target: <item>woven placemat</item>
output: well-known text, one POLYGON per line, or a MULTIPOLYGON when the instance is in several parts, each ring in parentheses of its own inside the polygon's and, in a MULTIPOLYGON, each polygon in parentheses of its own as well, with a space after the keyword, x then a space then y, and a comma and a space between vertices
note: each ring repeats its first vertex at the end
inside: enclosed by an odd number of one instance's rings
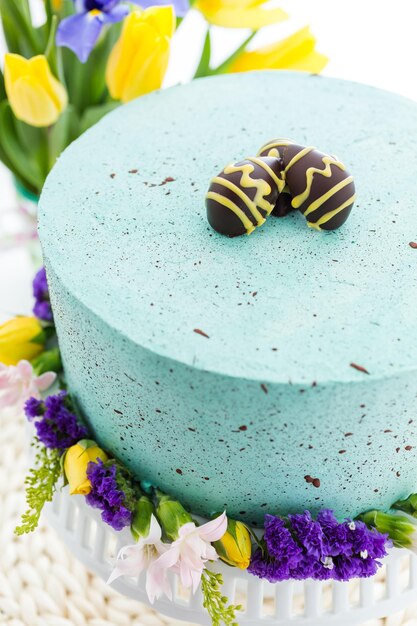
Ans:
MULTIPOLYGON (((27 460, 23 417, 17 417, 11 414, 1 414, 0 419, 0 623, 10 626, 185 626, 184 622, 174 621, 157 614, 147 606, 118 594, 76 560, 45 522, 41 522, 38 532, 27 536, 17 537, 12 533, 24 506, 23 484, 27 466, 27 460)), ((412 610, 408 609, 386 619, 369 621, 365 626, 417 626, 417 606, 412 610)))

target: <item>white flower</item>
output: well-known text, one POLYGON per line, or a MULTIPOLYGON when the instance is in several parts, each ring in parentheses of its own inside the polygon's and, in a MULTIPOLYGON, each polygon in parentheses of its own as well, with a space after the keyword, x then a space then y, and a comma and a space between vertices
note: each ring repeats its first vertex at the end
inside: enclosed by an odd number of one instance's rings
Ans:
POLYGON ((334 569, 334 563, 332 557, 328 556, 321 558, 321 561, 324 567, 325 568, 330 570, 334 569))
MULTIPOLYGON (((133 577, 137 577, 144 571, 148 571, 147 578, 146 587, 149 598, 155 597, 150 581, 149 574, 149 568, 151 564, 167 550, 169 546, 161 541, 162 530, 154 515, 151 515, 149 531, 147 537, 140 537, 136 544, 126 546, 121 549, 117 557, 117 563, 106 584, 110 584, 119 577, 124 575, 133 577)), ((164 593, 171 599, 171 590, 168 581, 165 581, 160 593, 164 593)))
POLYGON ((40 398, 40 393, 50 387, 56 379, 56 374, 53 372, 47 372, 38 377, 34 372, 32 366, 27 360, 22 360, 16 365, 7 366, 0 362, 0 409, 10 408, 19 411, 23 411, 24 403, 31 397, 40 398))
POLYGON ((226 512, 208 523, 198 527, 192 522, 184 524, 178 531, 178 538, 168 548, 149 568, 147 591, 151 603, 163 593, 171 597, 166 591, 168 583, 167 574, 169 570, 179 575, 183 586, 192 589, 194 594, 199 586, 204 568, 207 561, 215 561, 219 558, 211 543, 220 539, 225 533, 227 529, 227 521, 226 512))

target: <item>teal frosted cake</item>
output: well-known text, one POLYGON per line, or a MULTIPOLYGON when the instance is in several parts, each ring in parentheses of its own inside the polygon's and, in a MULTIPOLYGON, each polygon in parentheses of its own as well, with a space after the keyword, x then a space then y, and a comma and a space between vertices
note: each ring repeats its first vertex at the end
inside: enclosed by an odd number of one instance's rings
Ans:
POLYGON ((138 476, 178 498, 195 513, 207 515, 226 508, 230 516, 261 525, 264 512, 288 513, 329 507, 339 516, 353 516, 371 508, 383 509, 416 490, 417 282, 417 214, 414 194, 417 165, 417 105, 394 95, 353 83, 289 73, 261 72, 207 79, 147 96, 112 113, 64 152, 49 178, 40 202, 40 231, 59 341, 69 388, 98 443, 123 461, 138 476), (298 210, 281 219, 271 217, 254 234, 231 239, 215 232, 207 222, 204 201, 210 180, 225 164, 257 153, 261 145, 279 135, 341 157, 356 180, 357 200, 348 221, 340 229, 327 233, 309 229, 298 210))

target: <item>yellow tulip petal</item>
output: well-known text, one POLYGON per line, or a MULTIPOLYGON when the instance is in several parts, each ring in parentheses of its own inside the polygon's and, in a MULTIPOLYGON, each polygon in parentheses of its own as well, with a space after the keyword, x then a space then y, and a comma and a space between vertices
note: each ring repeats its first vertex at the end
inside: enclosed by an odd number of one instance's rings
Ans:
POLYGON ((43 351, 43 347, 35 344, 31 344, 26 346, 16 346, 9 349, 7 347, 0 345, 0 363, 8 366, 11 365, 16 365, 22 360, 26 360, 30 361, 40 355, 43 351))
POLYGON ((264 6, 264 2, 212 2, 212 0, 197 0, 195 7, 204 15, 208 22, 220 26, 230 28, 249 28, 253 30, 257 30, 265 26, 279 22, 288 18, 287 12, 279 8, 268 8, 264 6))
POLYGON ((33 126, 40 127, 48 126, 55 123, 61 113, 67 105, 67 94, 64 87, 52 74, 46 56, 40 55, 28 60, 16 54, 7 54, 5 58, 5 86, 8 99, 13 111, 17 118, 33 126))
POLYGON ((243 53, 240 57, 236 59, 229 69, 230 72, 238 72, 265 69, 289 69, 307 71, 314 73, 318 73, 324 68, 328 61, 327 57, 315 51, 316 40, 307 26, 284 40, 278 42, 255 50, 243 53))
POLYGON ((33 77, 27 76, 16 81, 13 91, 13 95, 9 99, 10 104, 16 117, 30 125, 37 127, 45 127, 54 124, 60 116, 60 111, 56 106, 55 102, 50 98, 48 93, 42 89, 33 77))
POLYGON ((14 83, 19 77, 23 75, 27 72, 28 64, 28 60, 18 54, 10 53, 5 54, 4 70, 4 74, 6 90, 10 92, 14 83))
POLYGON ((153 7, 142 12, 134 11, 126 18, 120 38, 114 47, 109 58, 106 71, 106 80, 111 96, 115 99, 125 102, 160 88, 168 65, 170 48, 170 37, 159 33, 172 33, 174 28, 174 15, 172 7, 153 7))
POLYGON ((41 354, 44 348, 41 342, 33 342, 42 332, 42 328, 36 318, 32 317, 25 317, 17 317, 1 325, 0 326, 0 362, 6 365, 15 365, 21 360, 32 360, 41 354))
POLYGON ((61 112, 66 108, 67 102, 67 94, 65 89, 61 83, 54 77, 51 71, 47 60, 45 56, 40 55, 32 58, 29 62, 30 68, 37 80, 43 87, 48 95, 54 102, 57 109, 61 112))
POLYGON ((174 5, 166 5, 164 6, 154 6, 147 9, 143 12, 143 19, 151 25, 160 36, 171 38, 175 32, 176 26, 176 19, 174 5))
POLYGON ((109 57, 106 72, 106 79, 111 96, 115 99, 119 100, 122 98, 123 88, 127 80, 132 60, 138 52, 138 50, 143 44, 143 40, 146 34, 147 29, 142 18, 143 13, 138 11, 133 11, 125 20, 121 36, 115 45, 109 57))
POLYGON ((170 46, 168 39, 162 38, 152 52, 148 52, 145 60, 143 60, 143 55, 138 54, 132 66, 123 90, 121 100, 126 102, 151 92, 160 88, 168 66, 170 46))

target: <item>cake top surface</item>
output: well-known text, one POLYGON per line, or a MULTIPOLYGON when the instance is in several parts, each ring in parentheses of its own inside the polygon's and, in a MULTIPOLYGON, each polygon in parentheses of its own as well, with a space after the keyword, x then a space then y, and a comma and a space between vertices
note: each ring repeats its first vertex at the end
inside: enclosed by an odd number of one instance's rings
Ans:
POLYGON ((416 177, 417 167, 417 105, 399 96, 354 83, 285 72, 258 72, 200 80, 146 96, 113 112, 66 150, 49 176, 40 203, 40 234, 45 256, 72 295, 118 331, 149 350, 197 368, 258 381, 308 384, 335 381, 363 381, 367 375, 351 366, 352 362, 366 369, 371 377, 386 377, 417 366, 417 251, 409 243, 417 239, 416 177), (335 232, 321 233, 308 228, 304 217, 297 211, 283 219, 271 217, 251 235, 230 239, 213 231, 207 222, 204 201, 209 182, 226 164, 256 153, 266 141, 282 136, 340 157, 356 180, 357 199, 348 222, 335 232))

